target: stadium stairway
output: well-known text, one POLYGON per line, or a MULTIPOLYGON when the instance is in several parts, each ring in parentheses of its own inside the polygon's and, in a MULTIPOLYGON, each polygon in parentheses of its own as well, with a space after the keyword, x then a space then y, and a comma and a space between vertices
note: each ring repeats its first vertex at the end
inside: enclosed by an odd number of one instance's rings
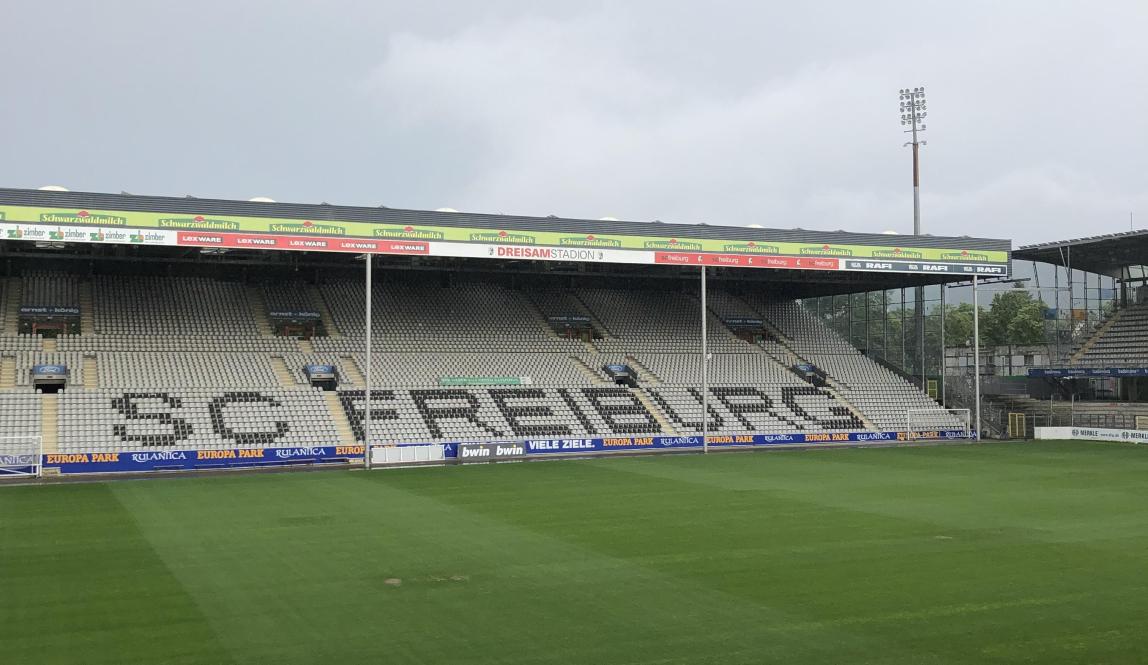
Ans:
POLYGON ((41 429, 43 454, 49 454, 58 452, 59 448, 58 426, 59 414, 59 398, 57 394, 45 393, 40 396, 41 406, 41 429))
POLYGON ((824 386, 824 388, 829 394, 843 405, 859 420, 863 423, 866 429, 876 431, 880 429, 855 405, 851 402, 831 384, 824 386))
POLYGON ((605 377, 600 373, 595 371, 591 366, 587 364, 585 360, 576 356, 570 356, 571 361, 579 371, 587 377, 592 383, 601 384, 607 383, 605 377))
POLYGON ((630 391, 654 418, 658 423, 664 433, 677 435, 678 431, 673 426, 663 413, 644 391, 639 388, 631 388, 630 391))
POLYGON ((296 389, 300 387, 286 363, 285 359, 280 356, 272 356, 270 359, 272 368, 276 377, 278 383, 281 387, 291 389, 296 389))
POLYGON ((255 285, 247 285, 245 289, 245 296, 254 321, 261 336, 266 337, 273 337, 273 331, 268 313, 267 305, 260 288, 255 285))
POLYGON ((308 339, 298 339, 297 342, 299 348, 302 353, 310 354, 314 354, 315 350, 312 342, 308 339))
POLYGON ((637 373, 640 382, 651 385, 660 385, 662 382, 661 378, 635 357, 632 355, 626 355, 625 360, 637 373))
POLYGON ((0 359, 0 389, 12 389, 16 387, 16 358, 12 356, 5 356, 0 359))
POLYGON ((365 378, 361 371, 357 362, 351 356, 340 356, 339 368, 343 376, 348 380, 351 385, 358 386, 365 386, 365 378))
POLYGON ((314 285, 308 283, 305 288, 305 292, 306 296, 319 314, 325 331, 329 337, 343 337, 343 334, 336 324, 333 316, 326 302, 318 288, 314 285))
POLYGON ((591 322, 591 326, 602 334, 603 339, 614 339, 616 336, 601 320, 585 302, 576 290, 572 290, 571 293, 574 301, 579 307, 583 314, 590 317, 591 322))
POLYGON ((1117 309, 1114 313, 1085 340, 1077 350, 1072 353, 1069 359, 1069 364, 1078 364, 1083 357, 1117 322, 1126 310, 1124 309, 1117 309))
POLYGON ((78 297, 80 306, 81 334, 86 335, 92 335, 96 333, 95 326, 93 296, 92 285, 91 281, 86 280, 79 282, 79 293, 78 297))
POLYGON ((535 320, 542 330, 542 334, 546 337, 553 339, 559 339, 561 338, 557 331, 552 327, 543 314, 535 304, 528 299, 529 305, 523 309, 531 318, 535 320))
POLYGON ((22 284, 20 280, 16 279, 8 279, 6 286, 6 300, 4 304, 5 308, 3 320, 4 322, 3 335, 13 337, 19 334, 19 310, 22 299, 22 284))
POLYGON ((94 355, 87 355, 82 358, 83 382, 83 388, 94 389, 99 387, 98 361, 94 355))
MULTIPOLYGON (((344 446, 352 446, 357 445, 351 424, 341 403, 339 395, 336 391, 325 391, 323 395, 329 411, 331 415, 331 419, 333 423, 339 439, 338 444, 344 446)), ((372 414, 374 410, 372 407, 372 414)))
POLYGON ((56 339, 46 338, 41 339, 41 350, 47 352, 56 352, 58 349, 58 344, 56 339))

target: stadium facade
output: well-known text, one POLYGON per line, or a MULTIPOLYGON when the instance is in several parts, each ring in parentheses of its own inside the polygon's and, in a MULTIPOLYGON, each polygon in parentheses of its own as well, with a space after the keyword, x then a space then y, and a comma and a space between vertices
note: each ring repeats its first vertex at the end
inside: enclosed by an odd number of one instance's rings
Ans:
POLYGON ((969 426, 888 364, 867 356, 800 303, 816 296, 956 283, 979 277, 1008 277, 1011 245, 1004 240, 608 221, 9 189, 0 191, 0 226, 6 275, 0 295, 0 442, 38 441, 44 467, 65 472, 210 468, 356 459, 370 445, 439 445, 443 456, 490 458, 702 447, 730 446, 885 441, 921 435, 956 436, 969 426), (373 256, 369 301, 363 259, 373 256), (373 312, 370 358, 366 353, 368 311, 373 312), (702 364, 703 324, 709 360, 702 364), (925 414, 915 426, 908 412, 925 414))

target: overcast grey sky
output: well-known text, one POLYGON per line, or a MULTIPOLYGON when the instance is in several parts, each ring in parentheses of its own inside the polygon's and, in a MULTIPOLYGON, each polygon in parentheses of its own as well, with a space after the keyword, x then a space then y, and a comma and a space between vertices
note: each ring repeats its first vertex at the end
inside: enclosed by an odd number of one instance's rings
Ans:
POLYGON ((644 0, 609 2, 217 0, 8 1, 0 63, 3 85, 1 186, 61 185, 80 190, 234 198, 269 196, 278 200, 419 208, 448 206, 469 211, 863 231, 912 231, 910 157, 898 120, 897 90, 925 84, 929 99, 928 146, 922 149, 924 231, 1013 238, 1017 244, 1127 230, 1132 209, 1148 229, 1148 3, 1143 0, 1083 2, 763 2, 644 0))

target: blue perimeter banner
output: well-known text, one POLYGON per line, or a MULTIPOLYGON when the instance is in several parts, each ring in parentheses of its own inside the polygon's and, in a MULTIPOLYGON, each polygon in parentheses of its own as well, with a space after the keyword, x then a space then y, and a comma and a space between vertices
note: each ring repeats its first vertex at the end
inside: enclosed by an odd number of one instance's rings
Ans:
POLYGON ((1148 376, 1148 368, 1029 368, 1028 377, 1071 377, 1104 376, 1114 377, 1125 376, 1148 376))
POLYGON ((103 452, 89 453, 57 453, 44 455, 44 466, 58 467, 61 474, 82 473, 104 473, 173 470, 196 470, 332 462, 363 456, 363 446, 327 446, 322 447, 266 448, 165 451, 103 452))
MULTIPOLYGON (((135 472, 169 470, 197 470, 333 462, 363 457, 363 446, 312 447, 79 453, 57 453, 44 455, 44 467, 58 467, 61 474, 135 472)), ((735 435, 709 435, 710 447, 752 447, 756 446, 923 440, 956 440, 976 437, 961 430, 918 431, 911 439, 906 432, 813 433, 735 435)), ((527 456, 542 456, 556 454, 604 453, 615 451, 690 449, 702 449, 702 436, 652 436, 646 437, 574 438, 524 440, 527 456)), ((446 458, 456 458, 459 442, 444 443, 446 458)), ((433 442, 400 445, 428 445, 433 442)))
MULTIPOLYGON (((524 441, 528 456, 537 455, 666 449, 699 449, 703 447, 702 436, 671 436, 538 439, 524 441)), ((858 442, 909 441, 910 437, 904 432, 825 433, 811 433, 736 435, 708 435, 708 442, 710 447, 747 447, 777 445, 795 445, 858 442)), ((960 430, 918 431, 911 440, 949 440, 974 438, 972 434, 960 430)), ((446 444, 446 457, 451 458, 457 456, 457 443, 446 444)))

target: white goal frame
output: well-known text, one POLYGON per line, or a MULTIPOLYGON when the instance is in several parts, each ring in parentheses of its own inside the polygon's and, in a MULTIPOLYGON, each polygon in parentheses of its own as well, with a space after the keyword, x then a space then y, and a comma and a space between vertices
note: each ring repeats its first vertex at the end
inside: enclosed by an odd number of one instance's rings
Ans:
POLYGON ((0 479, 9 478, 16 478, 41 477, 43 472, 43 437, 39 435, 7 436, 0 437, 0 479))
POLYGON ((948 431, 955 429, 962 431, 956 438, 973 439, 977 438, 971 424, 971 416, 970 409, 939 408, 926 408, 908 409, 906 417, 906 437, 910 440, 929 440, 937 437, 925 435, 939 430, 948 431), (938 424, 941 420, 941 416, 956 418, 961 424, 956 427, 943 426, 938 424))

